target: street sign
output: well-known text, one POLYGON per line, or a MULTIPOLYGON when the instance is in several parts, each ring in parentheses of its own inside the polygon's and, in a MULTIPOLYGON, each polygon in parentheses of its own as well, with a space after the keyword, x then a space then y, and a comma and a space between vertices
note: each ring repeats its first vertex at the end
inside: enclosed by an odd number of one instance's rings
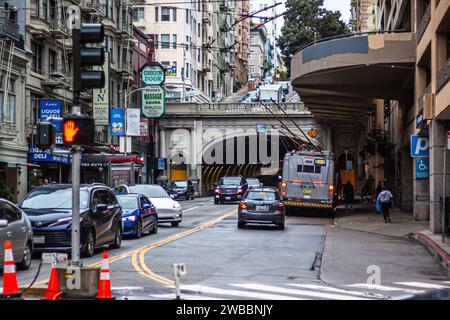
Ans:
POLYGON ((424 136, 415 135, 411 135, 410 139, 411 145, 411 157, 416 158, 422 158, 429 157, 429 138, 424 136))
POLYGON ((111 136, 123 136, 125 131, 124 109, 120 108, 112 108, 110 112, 110 122, 111 136))
POLYGON ((145 88, 147 89, 143 90, 142 89, 141 110, 143 115, 148 118, 159 118, 163 116, 165 112, 166 107, 165 94, 164 88, 160 86, 151 86, 145 88))
POLYGON ((145 65, 141 71, 142 77, 142 81, 145 87, 146 86, 157 86, 163 84, 165 81, 165 71, 164 67, 160 64, 155 62, 145 65))
POLYGON ((428 179, 429 177, 429 159, 427 158, 423 158, 425 159, 415 159, 416 177, 416 179, 420 180, 421 179, 428 179))
POLYGON ((165 158, 158 158, 158 170, 164 170, 165 168, 165 158))

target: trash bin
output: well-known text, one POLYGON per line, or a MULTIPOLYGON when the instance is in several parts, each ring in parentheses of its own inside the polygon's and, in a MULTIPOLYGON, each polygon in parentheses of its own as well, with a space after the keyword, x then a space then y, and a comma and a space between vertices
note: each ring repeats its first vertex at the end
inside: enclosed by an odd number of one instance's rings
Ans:
POLYGON ((69 274, 67 274, 67 268, 59 268, 58 266, 57 271, 60 289, 64 294, 63 298, 72 299, 90 299, 95 298, 97 294, 100 277, 100 268, 85 267, 81 268, 81 289, 68 289, 67 284, 67 279, 69 278, 69 274))

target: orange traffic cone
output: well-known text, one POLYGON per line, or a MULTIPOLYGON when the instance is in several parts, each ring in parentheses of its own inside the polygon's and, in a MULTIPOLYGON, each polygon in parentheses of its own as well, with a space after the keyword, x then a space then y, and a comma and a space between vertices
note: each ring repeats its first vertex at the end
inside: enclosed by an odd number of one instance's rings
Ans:
POLYGON ((3 293, 0 297, 4 298, 21 297, 21 291, 19 290, 16 273, 15 269, 15 265, 13 256, 12 245, 10 240, 6 240, 4 246, 5 251, 4 258, 3 284, 3 293))
POLYGON ((108 252, 104 249, 102 260, 102 266, 100 272, 100 278, 98 291, 96 299, 114 299, 112 296, 111 286, 110 279, 109 263, 108 258, 108 252))
POLYGON ((48 284, 48 286, 44 299, 49 300, 54 300, 54 299, 60 292, 59 286, 59 282, 56 267, 56 261, 52 261, 52 266, 50 278, 48 284))

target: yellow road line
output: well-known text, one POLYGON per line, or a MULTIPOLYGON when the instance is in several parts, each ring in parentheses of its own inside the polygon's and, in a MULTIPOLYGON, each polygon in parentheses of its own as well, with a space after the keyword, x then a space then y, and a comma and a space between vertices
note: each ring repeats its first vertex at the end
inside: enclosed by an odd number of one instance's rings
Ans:
MULTIPOLYGON (((108 259, 109 263, 115 262, 131 256, 132 258, 136 255, 145 250, 145 252, 152 249, 160 246, 174 241, 192 234, 201 230, 217 223, 236 213, 236 209, 231 211, 200 226, 198 226, 183 232, 167 238, 157 241, 136 249, 131 250, 131 251, 114 256, 108 259)), ((137 272, 142 275, 146 273, 140 268, 136 268, 137 264, 136 257, 135 260, 136 264, 132 266, 134 266, 137 272)), ((88 267, 100 267, 103 261, 100 261, 95 263, 88 265, 88 267)), ((46 284, 48 282, 48 278, 43 280, 37 281, 34 285, 46 284)), ((148 275, 153 272, 144 264, 147 271, 148 269, 148 275)), ((160 277, 166 282, 166 280, 170 281, 171 283, 166 285, 171 285, 172 280, 160 277)))

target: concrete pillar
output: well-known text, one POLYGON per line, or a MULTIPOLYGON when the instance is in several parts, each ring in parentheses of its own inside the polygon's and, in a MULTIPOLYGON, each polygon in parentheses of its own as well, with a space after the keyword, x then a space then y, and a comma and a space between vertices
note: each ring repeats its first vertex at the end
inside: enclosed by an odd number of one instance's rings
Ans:
MULTIPOLYGON (((444 166, 443 159, 444 154, 442 153, 446 150, 447 136, 447 131, 444 124, 441 122, 433 119, 430 124, 429 134, 430 138, 430 192, 430 230, 434 233, 441 233, 441 227, 442 207, 440 199, 443 195, 443 170, 444 166)), ((449 170, 449 157, 447 157, 447 173, 449 170)), ((448 187, 446 190, 447 195, 450 194, 448 187)), ((449 184, 448 180, 447 180, 447 187, 449 184)))
MULTIPOLYGON (((166 130, 164 129, 160 129, 159 132, 159 152, 161 157, 163 158, 167 158, 167 154, 168 154, 167 150, 166 139, 166 130)), ((167 159, 167 166, 165 170, 164 171, 164 175, 168 177, 170 180, 170 159, 167 159)))
POLYGON ((189 179, 198 181, 198 189, 199 195, 202 195, 202 134, 203 130, 202 125, 202 121, 194 120, 194 128, 190 132, 190 155, 191 153, 189 166, 190 174, 189 179))

